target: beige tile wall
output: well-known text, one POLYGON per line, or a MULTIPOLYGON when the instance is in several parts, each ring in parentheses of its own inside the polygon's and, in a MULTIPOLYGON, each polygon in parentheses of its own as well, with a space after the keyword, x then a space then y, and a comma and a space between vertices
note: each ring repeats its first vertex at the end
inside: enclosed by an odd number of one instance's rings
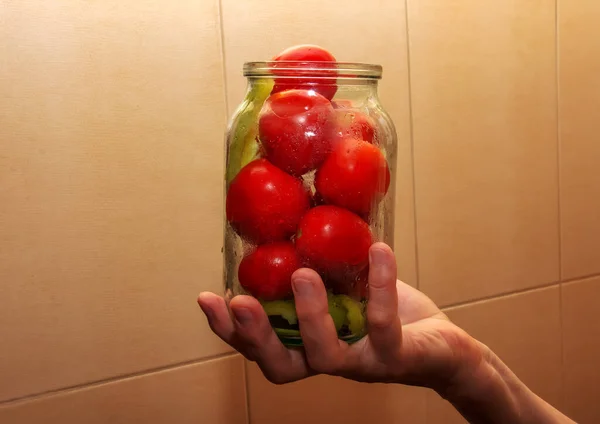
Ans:
POLYGON ((562 276, 565 280, 579 278, 600 273, 600 220, 598 219, 600 210, 600 179, 598 172, 600 161, 600 146, 599 139, 600 81, 597 76, 600 69, 600 29, 597 24, 600 13, 600 3, 593 0, 561 0, 559 4, 559 32, 560 52, 558 65, 560 70, 560 145, 561 153, 560 170, 561 198, 562 276))
POLYGON ((589 279, 570 283, 562 286, 562 306, 564 339, 563 340, 564 362, 564 403, 565 409, 578 423, 595 423, 600 422, 600 408, 596 405, 600 394, 600 368, 597 363, 600 356, 600 323, 597 312, 598 308, 597 302, 600 297, 600 276, 589 279))
POLYGON ((250 422, 264 424, 302 424, 309 423, 328 424, 332 423, 361 424, 372 422, 391 424, 411 423, 418 424, 426 424, 426 391, 397 385, 375 384, 363 384, 328 376, 320 376, 283 386, 274 386, 263 377, 258 367, 252 364, 247 369, 250 422))
POLYGON ((475 0, 448 1, 417 0, 408 2, 410 46, 417 233, 420 287, 443 305, 451 304, 556 282, 559 278, 559 265, 556 104, 555 9, 554 1, 525 2, 513 0, 491 3, 475 0))
POLYGON ((386 385, 363 385, 323 376, 281 388, 267 383, 253 364, 244 368, 242 359, 211 335, 193 300, 200 290, 220 291, 222 199, 223 129, 245 88, 240 67, 245 60, 265 59, 290 44, 311 42, 329 47, 340 60, 378 62, 385 66, 380 96, 398 128, 399 142, 396 252, 402 278, 426 292, 445 308, 452 319, 493 348, 534 390, 584 424, 600 421, 598 369, 600 330, 593 310, 600 291, 600 186, 600 149, 596 130, 600 97, 597 24, 600 8, 595 0, 555 0, 484 2, 477 0, 364 0, 329 1, 226 0, 39 1, 6 1, 0 7, 0 423, 149 423, 266 424, 272 422, 361 423, 374 419, 387 423, 449 423, 463 420, 430 391, 386 385))
POLYGON ((176 423, 178 424, 229 423, 241 424, 247 422, 246 395, 244 385, 239 383, 244 380, 244 366, 242 358, 238 355, 229 355, 224 357, 137 376, 94 385, 84 388, 12 403, 0 409, 0 422, 8 424, 18 423, 35 424, 83 423, 88 424, 176 423))
POLYGON ((3 347, 0 351, 0 402, 218 355, 230 350, 214 339, 200 319, 195 298, 201 288, 220 290, 222 135, 226 117, 220 43, 218 2, 113 1, 2 2, 0 32, 0 82, 0 126, 2 130, 0 216, 0 318, 3 347))

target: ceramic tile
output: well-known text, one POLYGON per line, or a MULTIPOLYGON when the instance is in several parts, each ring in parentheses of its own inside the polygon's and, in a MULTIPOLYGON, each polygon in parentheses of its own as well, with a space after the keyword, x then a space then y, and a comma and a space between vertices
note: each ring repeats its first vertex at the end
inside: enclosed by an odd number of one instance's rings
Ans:
POLYGON ((3 135, 0 169, 0 324, 3 346, 0 350, 0 401, 223 353, 228 349, 214 338, 202 320, 195 299, 201 289, 221 290, 223 130, 226 121, 219 42, 218 5, 217 1, 173 2, 136 0, 92 2, 10 2, 3 5, 0 29, 0 52, 4 59, 0 68, 0 127, 3 135))
POLYGON ((548 0, 524 3, 514 0, 499 2, 493 6, 477 0, 457 0, 442 2, 431 0, 408 0, 408 17, 415 171, 415 183, 420 287, 442 305, 454 304, 558 281, 558 202, 555 43, 555 2, 548 0))
MULTIPOLYGON (((452 321, 492 349, 509 368, 531 389, 545 400, 559 408, 561 407, 561 363, 560 302, 558 286, 546 288, 449 309, 446 312, 452 321)), ((428 405, 428 424, 463 422, 459 415, 435 394, 431 392, 427 399, 428 405)))
POLYGON ((297 2, 283 2, 276 0, 250 0, 246 1, 222 0, 223 25, 228 101, 230 115, 243 97, 246 83, 242 75, 242 66, 245 61, 267 60, 283 49, 296 44, 318 44, 328 49, 341 61, 379 63, 384 67, 384 73, 379 90, 383 105, 390 114, 396 126, 398 137, 396 232, 395 250, 398 258, 400 278, 414 285, 416 281, 416 263, 415 259, 413 191, 409 114, 408 73, 404 1, 385 0, 378 2, 378 7, 361 0, 348 0, 343 3, 312 0, 297 2))
POLYGON ((283 422, 287 424, 303 424, 309 422, 315 424, 341 423, 350 424, 363 424, 367 422, 380 422, 388 424, 414 424, 425 423, 425 389, 395 385, 357 383, 352 381, 326 376, 319 376, 291 384, 279 386, 269 383, 255 364, 247 364, 250 424, 275 424, 283 422))
POLYGON ((600 48, 600 29, 597 24, 600 14, 600 4, 592 0, 574 0, 570 1, 559 1, 559 48, 560 150, 561 158, 560 162, 561 192, 562 267, 563 279, 570 279, 600 273, 600 222, 597 218, 600 214, 600 180, 597 175, 600 164, 600 146, 597 135, 600 130, 600 123, 597 112, 600 107, 600 83, 597 77, 600 67, 600 59, 597 53, 600 48))
POLYGON ((177 368, 54 395, 50 395, 33 400, 0 407, 0 422, 14 424, 35 424, 50 423, 73 424, 122 424, 141 423, 164 424, 247 424, 247 419, 243 360, 239 355, 177 368))
POLYGON ((567 284, 562 287, 562 303, 563 323, 565 412, 580 424, 591 424, 600 422, 600 407, 598 400, 600 393, 600 369, 597 362, 600 357, 600 323, 597 316, 598 300, 600 296, 600 276, 587 280, 567 284))

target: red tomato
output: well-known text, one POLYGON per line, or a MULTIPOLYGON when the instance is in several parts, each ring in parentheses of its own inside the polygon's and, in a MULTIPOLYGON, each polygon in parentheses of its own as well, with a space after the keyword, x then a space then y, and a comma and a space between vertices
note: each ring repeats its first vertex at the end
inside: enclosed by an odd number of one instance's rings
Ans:
POLYGON ((239 281, 241 286, 256 298, 267 300, 276 300, 285 298, 292 295, 291 276, 301 265, 294 246, 291 242, 278 242, 270 244, 259 245, 256 250, 243 258, 239 266, 238 275, 239 281))
POLYGON ((346 208, 364 217, 370 213, 372 207, 380 201, 386 194, 390 183, 390 172, 386 159, 377 147, 365 141, 348 138, 337 145, 317 172, 315 179, 315 188, 325 202, 346 208))
POLYGON ((259 137, 267 158, 275 165, 289 173, 298 176, 316 168, 322 163, 331 149, 331 133, 334 112, 330 102, 326 98, 311 90, 288 90, 270 96, 263 107, 259 120, 259 137))
POLYGON ((328 284, 336 294, 344 294, 350 296, 355 299, 364 299, 368 298, 368 278, 369 268, 368 266, 356 275, 351 275, 339 281, 330 281, 328 284))
POLYGON ((342 279, 349 275, 355 275, 368 265, 368 251, 372 243, 372 236, 368 224, 358 216, 347 210, 336 206, 324 205, 310 209, 302 218, 299 224, 295 242, 298 253, 305 265, 311 267, 322 274, 325 278, 342 279))
POLYGON ((335 132, 337 136, 343 138, 350 137, 367 141, 372 144, 375 137, 375 129, 376 125, 374 120, 369 116, 359 111, 343 108, 339 108, 335 110, 336 120, 336 125, 335 132))
POLYGON ((251 242, 258 244, 273 241, 289 239, 293 235, 302 216, 309 207, 310 196, 300 180, 284 172, 264 159, 256 159, 244 167, 232 181, 229 187, 226 199, 226 216, 231 225, 242 237, 251 242))
POLYGON ((294 61, 317 62, 323 61, 328 62, 335 62, 336 60, 332 54, 325 49, 317 45, 306 44, 302 45, 298 45, 287 48, 272 58, 275 61, 294 61))
MULTIPOLYGON (((337 87, 335 78, 328 79, 304 78, 300 77, 296 78, 290 77, 276 79, 272 94, 277 93, 284 90, 302 88, 311 88, 330 100, 331 100, 337 91, 337 87)), ((294 46, 286 49, 273 58, 274 61, 289 61, 312 62, 329 62, 323 66, 330 66, 337 61, 334 56, 326 50, 318 46, 309 44, 294 46)), ((325 76, 329 76, 326 72, 325 76)))
POLYGON ((351 288, 350 295, 359 299, 364 299, 368 298, 368 292, 369 282, 368 284, 369 267, 367 267, 358 275, 351 288))

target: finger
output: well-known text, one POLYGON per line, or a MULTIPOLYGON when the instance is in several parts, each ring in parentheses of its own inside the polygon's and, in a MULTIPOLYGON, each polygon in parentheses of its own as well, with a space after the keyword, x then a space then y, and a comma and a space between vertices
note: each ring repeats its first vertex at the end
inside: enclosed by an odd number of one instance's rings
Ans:
POLYGON ((198 297, 197 302, 206 316, 211 330, 224 341, 231 346, 237 349, 235 345, 235 328, 230 316, 228 308, 224 299, 216 294, 208 292, 202 292, 198 297))
POLYGON ((400 350, 402 338, 402 328, 398 313, 398 300, 396 284, 396 264, 394 255, 391 249, 384 243, 376 243, 369 249, 369 300, 367 306, 367 320, 369 328, 369 339, 375 349, 382 355, 397 354, 400 350))
POLYGON ((239 346, 242 353, 249 359, 256 361, 265 375, 271 382, 280 383, 298 380, 307 376, 308 368, 304 357, 300 351, 288 350, 281 342, 272 328, 264 310, 257 300, 249 296, 240 295, 233 298, 230 303, 230 308, 232 312, 239 346))
POLYGON ((308 269, 301 269, 292 274, 292 286, 294 293, 296 310, 298 317, 301 334, 308 363, 312 369, 319 373, 336 374, 341 367, 344 350, 348 345, 338 339, 334 323, 329 311, 326 290, 320 277, 315 271, 308 269))

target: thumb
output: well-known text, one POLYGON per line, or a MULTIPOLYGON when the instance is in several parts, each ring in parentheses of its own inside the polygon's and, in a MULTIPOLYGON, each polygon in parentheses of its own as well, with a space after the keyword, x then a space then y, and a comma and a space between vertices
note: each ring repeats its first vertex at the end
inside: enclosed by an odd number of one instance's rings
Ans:
POLYGON ((402 328, 398 313, 398 298, 396 285, 397 269, 394 255, 390 247, 383 243, 374 243, 369 250, 369 300, 367 306, 367 319, 369 327, 369 338, 374 349, 382 356, 397 355, 402 343, 402 328))

